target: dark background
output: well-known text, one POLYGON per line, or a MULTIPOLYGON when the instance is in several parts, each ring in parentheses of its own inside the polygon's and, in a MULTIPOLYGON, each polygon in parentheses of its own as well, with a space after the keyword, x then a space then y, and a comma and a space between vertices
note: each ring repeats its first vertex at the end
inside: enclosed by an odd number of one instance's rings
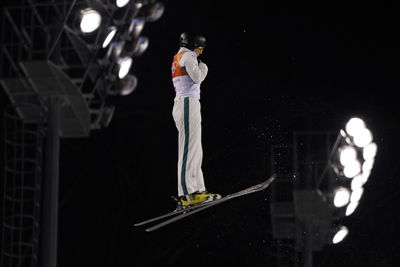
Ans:
MULTIPOLYGON (((176 193, 177 132, 171 115, 174 95, 170 74, 171 61, 178 48, 179 35, 184 31, 197 30, 207 36, 207 45, 201 58, 209 66, 209 73, 202 86, 203 146, 204 151, 203 170, 208 190, 225 195, 261 181, 270 174, 270 145, 290 143, 293 130, 340 130, 352 115, 363 118, 373 133, 378 147, 376 162, 359 207, 345 222, 351 232, 343 242, 314 253, 314 266, 399 266, 400 254, 398 205, 399 201, 399 119, 397 91, 399 87, 398 74, 398 15, 393 3, 381 1, 312 2, 270 1, 173 1, 165 2, 166 11, 159 21, 146 25, 143 34, 150 38, 150 47, 134 64, 132 71, 139 77, 139 87, 130 96, 109 98, 118 107, 109 128, 92 132, 90 137, 82 139, 63 139, 61 143, 60 170, 59 267, 76 266, 277 266, 274 254, 278 245, 272 238, 269 209, 269 193, 264 192, 229 202, 152 233, 133 227, 134 223, 173 209, 175 204, 168 199, 176 193)), ((2 108, 8 104, 7 96, 1 91, 2 108)))

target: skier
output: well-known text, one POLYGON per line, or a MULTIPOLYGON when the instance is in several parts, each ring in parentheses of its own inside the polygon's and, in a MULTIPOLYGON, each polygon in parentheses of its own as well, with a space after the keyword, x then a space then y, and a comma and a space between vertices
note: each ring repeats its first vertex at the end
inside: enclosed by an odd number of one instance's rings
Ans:
POLYGON ((176 198, 178 205, 177 209, 221 198, 219 194, 210 193, 206 191, 203 175, 201 167, 203 154, 201 140, 201 119, 200 96, 200 85, 207 75, 208 69, 207 65, 197 59, 203 52, 206 42, 206 38, 202 35, 185 32, 180 35, 180 49, 173 59, 171 71, 172 71, 172 79, 176 95, 172 113, 178 132, 178 198, 176 198))

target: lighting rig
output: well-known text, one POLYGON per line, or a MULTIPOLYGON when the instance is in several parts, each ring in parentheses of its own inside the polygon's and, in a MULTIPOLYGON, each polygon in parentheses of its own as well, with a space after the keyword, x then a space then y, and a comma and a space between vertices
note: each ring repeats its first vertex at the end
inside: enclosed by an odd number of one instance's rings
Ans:
POLYGON ((311 267, 313 260, 313 251, 319 251, 326 245, 340 243, 348 235, 349 230, 344 223, 344 218, 351 216, 357 207, 364 193, 364 186, 367 182, 372 170, 378 146, 373 141, 373 136, 363 120, 355 117, 350 119, 339 132, 294 132, 292 145, 272 146, 271 157, 271 169, 279 177, 271 187, 271 210, 272 232, 274 237, 277 241, 277 259, 278 266, 285 266, 289 265, 311 267), (286 249, 280 249, 281 244, 286 249), (293 250, 288 250, 289 246, 293 250))
POLYGON ((83 76, 76 79, 81 90, 88 99, 88 103, 91 113, 91 129, 97 129, 109 126, 103 122, 110 122, 115 108, 107 104, 105 100, 109 95, 120 95, 125 96, 130 94, 137 88, 138 78, 132 72, 135 58, 141 56, 149 46, 149 38, 141 34, 146 23, 158 20, 163 15, 164 7, 162 3, 154 1, 131 1, 127 0, 107 1, 87 1, 87 6, 77 6, 75 16, 71 16, 64 26, 66 36, 75 48, 81 61, 86 67, 83 76))
POLYGON ((1 10, 0 38, 0 84, 12 103, 4 113, 5 174, 4 181, 3 215, 0 265, 6 267, 22 266, 27 267, 57 267, 57 246, 59 163, 60 138, 71 138, 86 137, 90 135, 91 130, 107 127, 111 121, 116 107, 110 103, 109 96, 132 94, 139 82, 134 72, 135 59, 145 52, 149 44, 149 38, 142 35, 143 28, 149 22, 153 22, 160 18, 164 11, 164 5, 156 0, 16 0, 1 10))
MULTIPOLYGON (((374 163, 377 150, 377 145, 373 140, 373 136, 371 132, 366 126, 365 122, 361 118, 354 117, 349 120, 344 129, 340 130, 337 140, 331 152, 327 171, 322 174, 327 174, 329 180, 330 186, 324 188, 322 180, 320 186, 322 192, 335 211, 334 218, 338 221, 344 217, 352 215, 358 206, 364 192, 364 186, 367 182, 370 176, 374 163)), ((331 243, 335 244, 343 240, 349 231, 346 226, 339 225, 331 243)), ((321 177, 323 180, 325 177, 321 177)))

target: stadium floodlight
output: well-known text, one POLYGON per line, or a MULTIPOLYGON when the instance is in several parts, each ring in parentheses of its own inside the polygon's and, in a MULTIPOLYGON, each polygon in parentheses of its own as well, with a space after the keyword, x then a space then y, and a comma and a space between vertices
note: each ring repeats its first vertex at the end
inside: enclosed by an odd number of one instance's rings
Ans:
POLYGON ((368 159, 370 160, 366 160, 363 164, 362 169, 361 179, 363 184, 365 184, 367 182, 372 170, 374 162, 374 159, 368 159))
POLYGON ((158 2, 154 4, 149 6, 146 11, 146 21, 153 22, 158 20, 163 14, 165 7, 163 3, 162 2, 158 2))
POLYGON ((367 159, 369 160, 365 160, 362 166, 362 171, 365 172, 371 172, 372 168, 373 168, 374 160, 375 159, 367 159))
POLYGON ((138 80, 136 76, 131 74, 127 74, 123 79, 119 79, 114 82, 113 86, 109 87, 107 90, 107 94, 112 95, 117 95, 126 96, 130 94, 136 89, 138 82, 138 80))
POLYGON ((121 55, 125 46, 125 42, 123 41, 115 41, 113 42, 112 42, 108 49, 106 56, 107 59, 112 60, 117 60, 121 55))
POLYGON ((117 32, 117 28, 115 26, 111 26, 106 28, 103 39, 104 40, 102 44, 102 48, 104 48, 108 46, 111 42, 112 40, 115 36, 117 32))
POLYGON ((113 67, 110 69, 113 73, 114 76, 114 74, 118 75, 118 79, 123 79, 129 72, 133 61, 131 56, 127 54, 124 50, 125 46, 125 42, 124 41, 120 42, 113 42, 110 46, 107 52, 106 58, 102 60, 102 64, 105 66, 110 63, 113 67))
POLYGON ((113 105, 107 105, 103 104, 100 109, 96 120, 94 123, 94 125, 95 129, 108 127, 113 117, 115 110, 115 106, 113 105))
POLYGON ((368 180, 371 172, 369 171, 365 171, 361 174, 363 186, 368 180))
POLYGON ((127 52, 130 56, 135 57, 137 57, 143 54, 146 50, 149 44, 149 40, 147 37, 143 37, 138 38, 137 39, 132 41, 130 44, 127 44, 127 52))
POLYGON ((353 178, 361 172, 361 163, 356 159, 349 164, 345 166, 344 165, 343 173, 345 177, 349 178, 353 178))
POLYGON ((332 243, 335 244, 339 243, 346 237, 349 232, 348 228, 345 226, 341 226, 337 231, 332 240, 332 243))
POLYGON ((366 128, 362 129, 360 129, 354 136, 354 144, 357 146, 362 148, 366 146, 372 142, 372 134, 370 130, 366 128))
POLYGON ((359 175, 357 182, 361 179, 364 184, 367 180, 372 169, 377 150, 377 145, 372 141, 373 139, 371 131, 366 126, 363 120, 355 117, 350 119, 345 126, 346 131, 340 129, 340 136, 342 145, 338 148, 338 152, 335 162, 332 163, 332 168, 339 176, 343 177, 343 176, 351 179, 359 175))
POLYGON ((334 203, 335 207, 339 208, 344 206, 348 204, 350 200, 350 196, 351 196, 350 190, 344 187, 339 187, 335 190, 334 195, 334 203))
POLYGON ((147 7, 144 13, 145 13, 146 21, 153 22, 157 20, 161 17, 163 13, 165 8, 163 3, 159 2, 158 2, 148 6, 147 7))
POLYGON ((140 35, 143 29, 145 24, 145 20, 143 18, 139 17, 138 18, 134 18, 130 24, 128 29, 129 35, 132 39, 137 39, 140 35))
POLYGON ((350 202, 346 209, 345 215, 348 216, 350 216, 355 211, 358 206, 359 202, 350 202))
POLYGON ((363 131, 361 130, 365 129, 365 124, 363 120, 359 118, 354 117, 349 120, 345 127, 346 131, 349 135, 353 137, 359 135, 360 131, 363 131))
POLYGON ((359 202, 359 201, 361 198, 364 191, 363 187, 360 187, 352 191, 350 199, 350 203, 353 202, 359 202))
POLYGON ((149 43, 149 39, 146 37, 140 37, 139 39, 138 48, 136 52, 137 53, 134 53, 135 56, 139 56, 145 52, 148 47, 149 43))
POLYGON ((351 165, 353 162, 357 160, 357 152, 355 148, 351 146, 344 146, 340 148, 339 149, 339 160, 342 165, 345 166, 351 165))
POLYGON ((139 15, 139 13, 145 5, 143 2, 144 1, 140 1, 136 0, 137 1, 131 1, 131 3, 129 5, 129 14, 127 14, 127 18, 131 18, 129 19, 132 20, 137 17, 143 15, 139 15))
POLYGON ((124 79, 119 80, 113 90, 112 94, 118 94, 122 96, 125 96, 130 94, 136 89, 138 82, 138 80, 136 76, 131 74, 127 75, 123 78, 124 79))
POLYGON ((121 8, 127 5, 130 1, 131 0, 116 0, 115 3, 117 7, 121 8))
POLYGON ((127 56, 126 57, 120 58, 119 58, 117 62, 118 66, 118 75, 119 79, 122 79, 128 74, 131 67, 133 61, 131 57, 127 56))
POLYGON ((362 174, 360 174, 358 175, 352 179, 351 184, 351 189, 354 190, 355 190, 362 187, 364 184, 363 179, 364 181, 362 174))
POLYGON ((102 18, 99 12, 98 11, 91 8, 86 8, 88 9, 81 10, 80 19, 80 29, 82 33, 89 34, 93 32, 99 28, 101 24, 102 18))
POLYGON ((136 76, 134 75, 128 75, 122 80, 121 86, 121 90, 120 94, 123 96, 129 95, 130 94, 136 89, 138 82, 138 80, 136 76))
POLYGON ((372 142, 371 143, 364 147, 363 152, 363 157, 365 161, 370 160, 375 158, 377 151, 377 147, 376 143, 372 142))

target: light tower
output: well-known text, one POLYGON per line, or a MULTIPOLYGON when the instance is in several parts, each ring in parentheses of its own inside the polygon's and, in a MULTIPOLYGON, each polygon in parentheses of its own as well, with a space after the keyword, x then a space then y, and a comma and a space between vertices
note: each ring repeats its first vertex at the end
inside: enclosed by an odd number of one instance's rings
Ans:
POLYGON ((133 73, 134 58, 144 53, 148 45, 148 38, 141 35, 144 24, 159 19, 164 11, 164 4, 152 0, 141 1, 118 0, 114 1, 80 0, 34 1, 24 1, 20 0, 4 8, 1 13, 0 82, 12 105, 6 109, 4 119, 5 123, 4 140, 5 145, 4 206, 1 248, 1 267, 23 266, 36 267, 56 267, 57 256, 58 199, 60 138, 77 138, 88 137, 92 130, 107 127, 112 118, 115 107, 106 101, 109 95, 128 95, 137 87, 137 79, 133 73))
POLYGON ((294 132, 292 144, 283 146, 275 146, 272 150, 272 170, 277 173, 279 178, 272 186, 271 214, 273 234, 274 238, 287 247, 292 248, 289 254, 278 251, 278 266, 302 266, 309 267, 313 266, 313 253, 320 250, 326 245, 337 244, 343 240, 349 232, 348 228, 342 224, 342 219, 347 216, 351 216, 358 204, 363 194, 363 186, 367 181, 371 172, 377 150, 377 146, 373 141, 372 133, 360 118, 351 118, 344 129, 333 132, 294 132))

